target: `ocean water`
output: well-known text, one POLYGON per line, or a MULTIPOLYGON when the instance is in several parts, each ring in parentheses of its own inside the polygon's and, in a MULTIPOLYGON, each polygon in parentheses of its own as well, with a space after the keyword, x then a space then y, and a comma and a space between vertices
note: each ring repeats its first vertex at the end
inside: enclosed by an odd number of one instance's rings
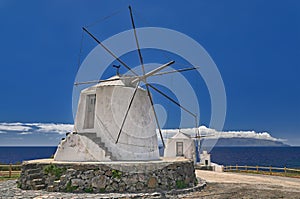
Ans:
MULTIPOLYGON (((256 166, 254 165, 264 166, 283 167, 285 166, 289 168, 300 168, 300 147, 216 147, 210 152, 212 161, 213 162, 224 165, 243 165, 256 166)), ((21 162, 25 160, 28 160, 44 158, 48 158, 55 153, 57 147, 0 147, 0 163, 14 163, 21 162)))
POLYGON ((25 160, 40 159, 46 158, 50 158, 55 152, 57 148, 58 147, 0 147, 0 164, 3 163, 7 163, 5 164, 11 163, 15 164, 16 163, 21 162, 25 160))
POLYGON ((211 152, 211 158, 212 162, 215 162, 219 164, 226 165, 242 165, 257 166, 255 165, 264 166, 270 166, 283 167, 285 166, 289 168, 300 168, 300 147, 215 147, 211 152))

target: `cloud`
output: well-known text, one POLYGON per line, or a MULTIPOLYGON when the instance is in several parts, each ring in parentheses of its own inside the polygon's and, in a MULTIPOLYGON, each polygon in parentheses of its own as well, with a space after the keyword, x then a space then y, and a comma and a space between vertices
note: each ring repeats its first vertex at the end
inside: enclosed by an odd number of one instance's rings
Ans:
POLYGON ((19 123, 0 123, 0 131, 28 131, 32 129, 31 127, 26 125, 27 124, 19 123))
POLYGON ((3 133, 14 132, 20 132, 19 135, 26 135, 36 133, 51 133, 66 134, 64 133, 73 131, 73 124, 64 124, 44 123, 22 123, 18 122, 16 123, 0 123, 0 133, 5 134, 3 133))
MULTIPOLYGON (((65 133, 73 131, 74 125, 72 124, 66 124, 44 123, 22 123, 18 122, 16 123, 0 123, 0 132, 1 136, 5 136, 12 139, 17 139, 21 138, 26 140, 31 143, 31 142, 40 143, 36 140, 42 139, 46 143, 51 143, 51 145, 55 145, 58 143, 50 140, 60 140, 65 134, 65 133), (36 136, 26 136, 24 135, 38 135, 36 136)), ((267 140, 276 141, 285 141, 285 140, 272 137, 268 132, 242 131, 217 131, 214 129, 208 128, 204 126, 200 126, 199 128, 190 128, 180 129, 181 132, 194 136, 198 130, 202 138, 207 139, 230 138, 251 138, 267 140)), ((162 130, 164 138, 168 138, 174 136, 178 131, 178 129, 164 129, 162 130)), ((160 136, 157 137, 161 143, 160 136)), ((1 139, 0 144, 1 146, 1 139)))
POLYGON ((34 123, 34 125, 39 129, 35 130, 38 132, 42 132, 46 133, 51 132, 55 133, 64 134, 68 132, 72 132, 74 127, 74 125, 72 124, 62 124, 46 123, 34 123))
POLYGON ((19 135, 29 135, 33 133, 31 132, 21 132, 23 133, 19 133, 19 135))
MULTIPOLYGON (((190 128, 180 129, 181 132, 194 136, 195 136, 198 129, 200 136, 206 139, 230 138, 250 138, 266 140, 277 141, 285 141, 285 140, 272 137, 268 132, 264 132, 246 131, 218 131, 214 129, 208 128, 204 126, 201 126, 197 129, 198 128, 190 128)), ((161 131, 166 134, 167 137, 171 137, 177 133, 179 129, 167 129, 161 131)))

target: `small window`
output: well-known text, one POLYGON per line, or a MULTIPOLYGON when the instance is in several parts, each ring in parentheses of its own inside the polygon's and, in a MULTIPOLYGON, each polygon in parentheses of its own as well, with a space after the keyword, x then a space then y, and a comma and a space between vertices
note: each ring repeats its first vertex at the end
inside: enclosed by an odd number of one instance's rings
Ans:
POLYGON ((94 128, 95 111, 96 98, 96 94, 86 95, 86 109, 85 114, 84 127, 85 129, 89 129, 94 128))
POLYGON ((183 156, 183 142, 176 142, 176 156, 183 156))

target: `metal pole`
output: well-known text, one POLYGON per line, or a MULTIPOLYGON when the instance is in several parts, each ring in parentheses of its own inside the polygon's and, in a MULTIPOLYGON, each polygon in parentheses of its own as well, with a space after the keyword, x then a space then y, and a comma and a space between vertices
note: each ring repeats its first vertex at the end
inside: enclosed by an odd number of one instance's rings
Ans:
POLYGON ((9 169, 9 178, 11 178, 12 174, 12 164, 10 162, 9 169))

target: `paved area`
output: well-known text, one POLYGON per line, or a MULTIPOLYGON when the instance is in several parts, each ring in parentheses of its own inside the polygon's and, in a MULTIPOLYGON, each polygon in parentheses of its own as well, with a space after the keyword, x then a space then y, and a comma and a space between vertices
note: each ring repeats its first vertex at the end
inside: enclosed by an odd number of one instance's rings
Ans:
MULTIPOLYGON (((206 171, 198 170, 196 170, 196 176, 204 179, 209 183, 224 183, 245 184, 256 185, 257 188, 263 188, 265 189, 269 187, 270 188, 275 187, 287 190, 300 192, 300 179, 298 178, 292 178, 277 176, 260 175, 254 174, 244 174, 238 173, 222 172, 222 173, 206 171)), ((299 192, 299 196, 300 198, 300 194, 299 192)))

